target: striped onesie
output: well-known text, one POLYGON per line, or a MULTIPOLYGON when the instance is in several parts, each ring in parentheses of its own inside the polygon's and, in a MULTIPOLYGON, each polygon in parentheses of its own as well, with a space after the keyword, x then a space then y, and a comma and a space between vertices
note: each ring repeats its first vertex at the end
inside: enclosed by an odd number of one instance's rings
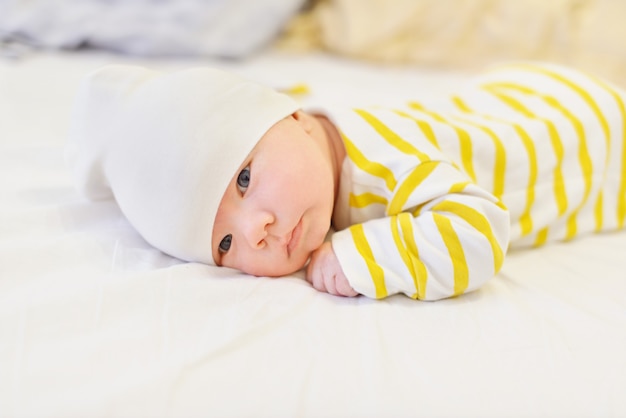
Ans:
POLYGON ((496 67, 474 79, 459 92, 447 99, 430 103, 410 102, 405 107, 396 109, 374 107, 327 113, 342 134, 347 153, 342 169, 339 193, 333 218, 332 246, 351 285, 358 292, 372 298, 383 298, 399 292, 421 300, 435 300, 461 294, 479 288, 500 269, 507 249, 534 246, 557 240, 567 240, 585 233, 623 228, 626 216, 626 94, 615 86, 571 69, 548 64, 520 63, 496 67))

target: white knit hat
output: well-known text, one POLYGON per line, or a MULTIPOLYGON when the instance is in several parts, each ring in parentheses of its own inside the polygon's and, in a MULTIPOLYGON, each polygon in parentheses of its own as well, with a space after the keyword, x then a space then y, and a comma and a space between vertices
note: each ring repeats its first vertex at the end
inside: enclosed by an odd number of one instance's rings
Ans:
POLYGON ((299 106, 294 100, 269 88, 216 69, 198 68, 170 73, 162 73, 135 66, 113 65, 98 70, 87 76, 80 86, 75 104, 67 149, 67 158, 73 172, 78 189, 91 199, 115 199, 128 220, 149 243, 168 254, 184 260, 214 264, 211 240, 214 221, 218 206, 229 182, 254 146, 271 126, 298 110, 299 106))

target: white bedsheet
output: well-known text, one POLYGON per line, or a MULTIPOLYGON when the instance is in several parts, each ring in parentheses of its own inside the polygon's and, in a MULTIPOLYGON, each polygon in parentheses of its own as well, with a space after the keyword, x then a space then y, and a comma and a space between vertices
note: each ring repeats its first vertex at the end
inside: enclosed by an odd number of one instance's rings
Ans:
MULTIPOLYGON (((433 303, 416 302, 399 295, 382 301, 340 298, 316 292, 299 274, 283 279, 251 278, 230 270, 180 262, 149 247, 131 228, 113 202, 85 202, 73 189, 62 156, 71 102, 80 76, 91 69, 123 58, 105 54, 56 55, 40 54, 17 61, 0 61, 0 417, 119 417, 123 416, 300 417, 626 417, 626 232, 606 234, 509 254, 501 273, 481 290, 462 297, 433 303)), ((212 63, 278 86, 307 82, 312 92, 309 103, 322 99, 343 102, 394 102, 404 98, 443 92, 457 85, 464 75, 359 64, 319 55, 292 58, 272 51, 244 62, 176 61, 141 61, 165 69, 212 63)))

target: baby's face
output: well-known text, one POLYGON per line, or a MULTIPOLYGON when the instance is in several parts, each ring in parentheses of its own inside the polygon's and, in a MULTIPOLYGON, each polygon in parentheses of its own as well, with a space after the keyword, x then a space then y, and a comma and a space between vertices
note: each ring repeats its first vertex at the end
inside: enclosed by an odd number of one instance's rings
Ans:
POLYGON ((322 244, 330 226, 334 200, 332 167, 318 142, 311 135, 307 125, 298 118, 299 113, 275 124, 262 138, 236 173, 229 184, 218 209, 213 230, 212 243, 213 257, 217 264, 238 269, 249 274, 260 276, 279 276, 292 273, 303 267, 313 251, 322 244))

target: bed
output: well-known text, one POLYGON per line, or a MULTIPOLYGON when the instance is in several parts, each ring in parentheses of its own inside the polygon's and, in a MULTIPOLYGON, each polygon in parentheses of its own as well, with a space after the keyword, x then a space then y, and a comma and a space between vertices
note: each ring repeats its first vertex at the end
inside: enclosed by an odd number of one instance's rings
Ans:
POLYGON ((586 236, 571 242, 552 244, 539 249, 509 252, 501 272, 482 289, 461 297, 429 303, 396 296, 380 301, 337 297, 315 291, 304 279, 302 272, 280 279, 249 277, 232 270, 179 261, 150 247, 129 225, 114 202, 89 202, 74 190, 63 156, 72 100, 81 76, 106 63, 133 63, 168 70, 208 64, 227 69, 296 94, 303 104, 313 106, 320 100, 346 104, 365 102, 391 104, 421 95, 444 94, 466 79, 468 72, 364 62, 317 51, 297 54, 269 47, 240 61, 211 58, 150 58, 99 51, 30 51, 18 58, 0 58, 0 417, 13 417, 626 417, 626 231, 586 236))

